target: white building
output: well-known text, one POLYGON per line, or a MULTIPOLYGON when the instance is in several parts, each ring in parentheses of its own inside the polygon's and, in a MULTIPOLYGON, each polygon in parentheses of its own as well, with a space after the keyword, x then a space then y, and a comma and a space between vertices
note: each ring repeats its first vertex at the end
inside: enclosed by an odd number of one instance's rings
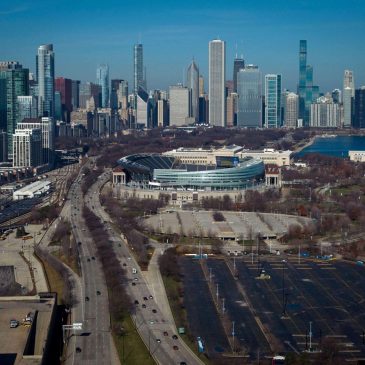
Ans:
POLYGON ((226 125, 226 109, 225 86, 226 59, 225 42, 220 40, 213 40, 209 42, 209 125, 225 127, 226 125))
POLYGON ((284 151, 280 151, 273 149, 266 149, 262 150, 244 150, 239 154, 241 158, 247 157, 251 157, 260 159, 266 164, 273 164, 279 166, 287 166, 291 164, 291 159, 292 151, 288 150, 284 151))
POLYGON ((169 94, 170 96, 170 125, 181 126, 187 124, 191 113, 191 90, 181 85, 174 86, 170 86, 169 94))
POLYGON ((41 131, 42 155, 42 159, 41 164, 50 164, 53 162, 54 142, 54 122, 53 118, 47 117, 41 117, 43 118, 26 120, 23 122, 17 124, 17 129, 21 130, 30 129, 40 129, 41 131))
POLYGON ((351 161, 358 162, 365 162, 365 151, 349 151, 349 157, 351 161))
POLYGON ((339 104, 333 103, 332 99, 327 98, 323 96, 323 97, 318 98, 316 103, 312 103, 310 113, 310 127, 329 128, 333 128, 340 127, 340 115, 339 104))
POLYGON ((42 133, 41 129, 16 129, 13 135, 13 167, 36 167, 42 165, 42 133))
POLYGON ((33 198, 37 196, 39 196, 49 191, 51 183, 50 181, 37 181, 35 182, 25 186, 20 189, 13 192, 13 200, 20 200, 28 198, 33 198))
POLYGON ((163 127, 167 125, 168 123, 168 104, 166 100, 164 99, 162 99, 157 101, 157 111, 158 109, 157 115, 158 113, 157 117, 158 127, 163 127))
POLYGON ((297 127, 298 115, 298 95, 292 92, 289 92, 285 97, 285 104, 284 123, 285 127, 290 128, 295 128, 297 127))

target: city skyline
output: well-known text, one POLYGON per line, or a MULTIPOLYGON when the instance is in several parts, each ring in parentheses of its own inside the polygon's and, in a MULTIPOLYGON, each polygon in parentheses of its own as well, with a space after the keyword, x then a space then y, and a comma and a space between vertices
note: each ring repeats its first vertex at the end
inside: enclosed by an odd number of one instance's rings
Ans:
POLYGON ((263 0, 261 6, 249 4, 235 6, 218 1, 208 7, 207 2, 203 1, 195 5, 189 0, 184 6, 166 2, 163 8, 149 4, 139 7, 141 21, 147 21, 144 27, 134 28, 133 15, 136 10, 132 5, 120 5, 112 0, 105 8, 95 3, 85 10, 81 4, 72 4, 76 7, 70 15, 69 11, 71 2, 66 0, 55 11, 43 0, 28 6, 16 1, 12 7, 3 5, 0 9, 0 22, 5 30, 3 51, 1 56, 2 60, 17 60, 35 74, 34 51, 40 44, 53 43, 57 59, 55 75, 85 81, 95 81, 95 70, 98 64, 107 63, 110 68, 110 78, 122 78, 133 84, 133 45, 140 42, 144 45, 144 58, 147 71, 149 89, 166 89, 180 81, 193 56, 199 66, 200 72, 207 81, 208 74, 208 42, 218 36, 227 43, 227 75, 232 75, 234 54, 242 55, 247 64, 258 64, 263 74, 276 73, 283 75, 283 87, 295 91, 298 83, 297 66, 298 39, 308 40, 308 62, 314 67, 314 78, 323 92, 342 86, 343 69, 353 70, 358 86, 365 84, 365 71, 361 62, 365 54, 360 35, 365 25, 365 6, 356 0, 348 1, 342 9, 346 14, 346 18, 336 12, 338 1, 319 5, 313 1, 301 2, 284 7, 282 0, 273 4, 263 0), (20 25, 26 19, 35 19, 26 35, 22 33, 20 25), (114 26, 118 12, 123 10, 125 21, 123 28, 114 26), (97 16, 107 22, 104 28, 89 21, 90 17, 97 16), (68 27, 58 26, 66 12, 68 27), (47 29, 47 39, 44 38, 44 29, 47 29), (280 47, 273 48, 273 41, 280 47), (270 19, 264 20, 269 13, 270 19), (82 32, 75 30, 83 28, 82 32))

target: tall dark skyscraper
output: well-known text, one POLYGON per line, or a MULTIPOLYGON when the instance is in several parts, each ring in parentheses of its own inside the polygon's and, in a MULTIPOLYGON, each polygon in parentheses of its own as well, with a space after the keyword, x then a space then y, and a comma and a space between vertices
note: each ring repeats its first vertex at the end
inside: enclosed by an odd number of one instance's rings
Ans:
POLYGON ((300 40, 299 55, 299 83, 298 87, 299 103, 299 118, 301 118, 304 122, 305 116, 305 108, 306 86, 307 64, 307 41, 305 40, 300 40))
POLYGON ((61 97, 61 108, 62 120, 68 123, 70 123, 70 115, 72 111, 72 80, 70 79, 65 78, 61 77, 57 77, 55 80, 55 91, 59 92, 61 97))
POLYGON ((38 90, 38 112, 39 116, 46 116, 53 117, 54 115, 55 99, 54 101, 55 89, 54 81, 55 77, 54 58, 53 45, 48 43, 47 45, 41 45, 38 49, 38 53, 36 57, 38 90))
POLYGON ((118 94, 121 82, 124 80, 120 79, 112 79, 111 82, 110 104, 110 108, 114 110, 118 109, 118 94))
POLYGON ((186 85, 191 91, 191 115, 197 122, 199 119, 199 71, 198 67, 194 61, 194 59, 189 66, 187 72, 187 80, 186 85))
POLYGON ((25 96, 29 95, 29 70, 24 68, 17 62, 5 62, 0 64, 0 116, 1 120, 0 123, 2 128, 7 131, 8 151, 9 155, 12 155, 12 148, 13 134, 15 131, 17 124, 17 96, 25 96))
POLYGON ((233 90, 236 94, 237 90, 237 73, 238 73, 240 69, 244 69, 245 66, 245 62, 243 58, 237 58, 237 54, 235 60, 234 58, 233 73, 233 90))
POLYGON ((97 69, 97 74, 96 72, 97 78, 97 84, 101 86, 102 91, 101 104, 102 108, 107 108, 109 105, 109 66, 105 64, 101 64, 97 69))
POLYGON ((143 55, 143 45, 141 44, 135 44, 134 47, 134 94, 137 95, 138 93, 139 88, 144 88, 142 89, 146 90, 146 83, 144 77, 143 55))
POLYGON ((316 99, 319 95, 319 87, 313 85, 313 67, 307 64, 307 40, 300 40, 299 55, 299 82, 298 86, 299 104, 299 117, 303 122, 303 126, 309 126, 310 116, 310 106, 316 99))
POLYGON ((354 121, 353 126, 356 128, 365 128, 365 88, 364 86, 359 89, 355 89, 355 101, 354 110, 355 108, 354 117, 354 121))

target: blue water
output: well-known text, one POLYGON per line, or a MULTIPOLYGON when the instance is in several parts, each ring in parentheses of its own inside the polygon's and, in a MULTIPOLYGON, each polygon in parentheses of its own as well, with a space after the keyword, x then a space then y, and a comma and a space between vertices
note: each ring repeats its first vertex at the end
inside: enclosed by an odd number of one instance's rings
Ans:
POLYGON ((313 144, 305 148, 294 156, 298 157, 302 157, 309 153, 317 153, 331 156, 340 157, 348 157, 348 150, 361 150, 365 151, 365 136, 335 136, 337 137, 316 138, 313 143, 313 144))

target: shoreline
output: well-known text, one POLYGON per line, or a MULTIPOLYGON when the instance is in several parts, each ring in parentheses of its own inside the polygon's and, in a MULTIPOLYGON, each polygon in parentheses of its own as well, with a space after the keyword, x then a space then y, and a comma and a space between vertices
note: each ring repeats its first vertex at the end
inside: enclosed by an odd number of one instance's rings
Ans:
POLYGON ((296 154, 300 152, 307 147, 308 147, 314 143, 315 139, 316 139, 320 136, 318 135, 314 135, 316 136, 311 137, 303 146, 297 147, 293 150, 293 154, 296 154))

